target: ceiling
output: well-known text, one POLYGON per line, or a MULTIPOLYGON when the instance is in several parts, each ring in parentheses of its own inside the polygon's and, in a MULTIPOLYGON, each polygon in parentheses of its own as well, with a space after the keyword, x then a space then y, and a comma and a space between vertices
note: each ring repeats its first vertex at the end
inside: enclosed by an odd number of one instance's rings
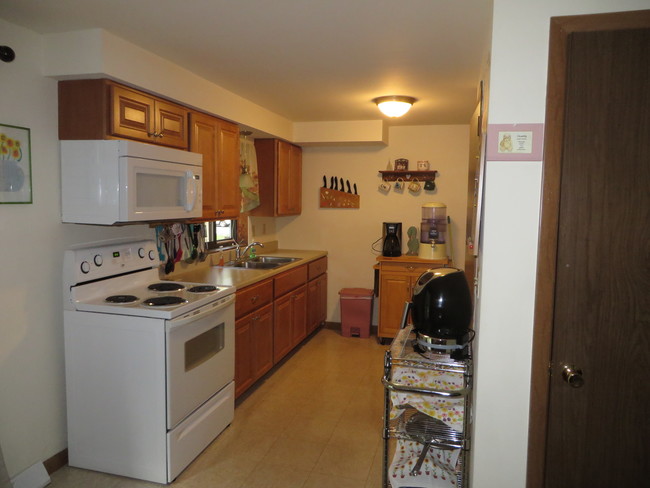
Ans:
POLYGON ((3 0, 1 18, 41 34, 100 28, 167 59, 222 87, 289 119, 298 122, 378 119, 382 117, 371 99, 383 95, 409 95, 418 99, 410 113, 400 119, 389 121, 394 125, 467 124, 477 101, 477 89, 482 64, 486 60, 491 32, 492 0, 126 0, 3 0))

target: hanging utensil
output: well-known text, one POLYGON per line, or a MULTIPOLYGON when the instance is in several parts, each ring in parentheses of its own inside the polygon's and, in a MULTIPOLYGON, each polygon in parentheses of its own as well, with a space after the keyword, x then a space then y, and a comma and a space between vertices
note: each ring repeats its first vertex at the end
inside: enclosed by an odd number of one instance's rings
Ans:
POLYGON ((205 238, 204 231, 205 233, 204 225, 199 225, 199 261, 202 262, 206 260, 207 254, 205 248, 205 238))
POLYGON ((194 251, 193 243, 191 237, 191 232, 190 225, 186 225, 184 231, 183 236, 185 244, 186 250, 186 256, 184 262, 190 264, 195 261, 195 257, 193 257, 194 251))

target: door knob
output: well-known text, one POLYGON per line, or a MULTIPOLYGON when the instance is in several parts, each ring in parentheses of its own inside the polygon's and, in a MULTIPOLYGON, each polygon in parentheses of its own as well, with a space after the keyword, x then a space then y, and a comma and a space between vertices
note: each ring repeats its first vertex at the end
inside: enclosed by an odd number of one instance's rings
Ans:
POLYGON ((581 369, 576 368, 571 365, 564 365, 562 372, 562 376, 565 382, 566 382, 573 388, 581 388, 584 384, 584 380, 581 369))

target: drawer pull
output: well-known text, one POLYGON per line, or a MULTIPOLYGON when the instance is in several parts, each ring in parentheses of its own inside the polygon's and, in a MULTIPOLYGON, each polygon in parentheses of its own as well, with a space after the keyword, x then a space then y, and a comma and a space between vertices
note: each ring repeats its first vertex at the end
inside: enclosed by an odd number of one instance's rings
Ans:
POLYGON ((252 302, 250 303, 254 303, 259 299, 259 295, 254 295, 256 296, 252 296, 250 300, 252 302))

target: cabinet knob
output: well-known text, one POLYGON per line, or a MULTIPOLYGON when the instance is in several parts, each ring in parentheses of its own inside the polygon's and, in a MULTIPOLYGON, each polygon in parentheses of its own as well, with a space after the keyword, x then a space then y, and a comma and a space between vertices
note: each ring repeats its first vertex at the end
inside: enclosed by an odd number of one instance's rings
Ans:
POLYGON ((413 266, 407 266, 407 270, 412 271, 416 268, 413 266))
POLYGON ((257 295, 256 295, 252 297, 251 297, 250 301, 252 302, 250 303, 254 303, 258 300, 259 296, 257 295))

